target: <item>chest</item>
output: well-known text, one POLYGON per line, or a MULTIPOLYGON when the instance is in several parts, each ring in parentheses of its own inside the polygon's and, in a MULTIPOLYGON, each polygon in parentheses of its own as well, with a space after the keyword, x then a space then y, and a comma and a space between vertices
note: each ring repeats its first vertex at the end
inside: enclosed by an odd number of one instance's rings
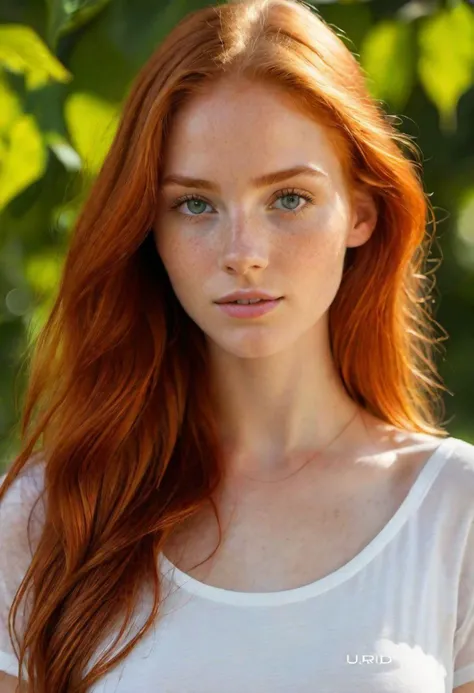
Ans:
MULTIPOLYGON (((424 569, 418 573, 423 579, 402 584, 394 575, 393 562, 383 561, 376 566, 372 562, 367 568, 326 590, 312 589, 312 594, 289 601, 278 594, 270 605, 261 595, 234 598, 232 593, 188 591, 186 584, 168 594, 161 607, 160 622, 136 648, 123 664, 108 677, 106 688, 97 688, 97 693, 155 690, 161 693, 188 691, 194 693, 240 692, 259 693, 263 691, 306 693, 339 693, 346 691, 365 693, 445 693, 452 690, 452 622, 448 622, 431 549, 427 548, 428 554, 419 560, 420 567, 430 565, 431 571, 424 569)), ((406 536, 395 548, 396 555, 402 557, 407 547, 406 536)))
POLYGON ((218 507, 223 533, 220 545, 218 526, 212 512, 203 513, 173 536, 165 549, 165 555, 174 565, 201 582, 225 589, 249 592, 266 592, 292 589, 321 579, 335 572, 352 560, 377 537, 397 511, 407 495, 419 469, 410 467, 391 474, 360 473, 339 477, 337 484, 331 476, 314 483, 311 479, 281 489, 271 488, 246 488, 235 494, 223 494, 218 507))

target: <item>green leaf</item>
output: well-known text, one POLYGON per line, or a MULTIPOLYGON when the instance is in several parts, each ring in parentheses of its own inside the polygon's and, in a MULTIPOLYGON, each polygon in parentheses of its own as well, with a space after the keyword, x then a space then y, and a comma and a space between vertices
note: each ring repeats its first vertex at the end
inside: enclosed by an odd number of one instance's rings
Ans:
POLYGON ((120 112, 120 107, 93 94, 74 92, 65 101, 65 117, 69 132, 71 141, 75 150, 84 162, 84 168, 93 176, 98 173, 108 150, 113 140, 118 123, 120 112))
POLYGON ((22 114, 11 128, 9 142, 0 162, 0 209, 30 185, 41 177, 45 171, 47 159, 47 153, 43 143, 41 133, 38 128, 34 117, 28 114, 22 114))
MULTIPOLYGON (((127 36, 111 36, 115 23, 111 27, 110 17, 102 16, 77 37, 69 57, 69 67, 74 75, 74 81, 69 87, 69 91, 84 92, 95 94, 106 101, 117 103, 122 101, 126 93, 128 84, 136 77, 137 69, 128 58, 123 43, 127 41, 127 36)), ((122 24, 129 25, 126 17, 122 18, 122 24)))
POLYGON ((67 132, 63 112, 64 99, 69 92, 70 85, 56 82, 49 84, 41 89, 37 89, 26 92, 23 104, 24 112, 34 113, 39 126, 43 133, 47 133, 54 132, 66 137, 67 132))
POLYGON ((418 70, 421 82, 427 94, 436 106, 440 114, 442 129, 453 131, 456 127, 456 109, 460 97, 474 82, 474 11, 466 4, 460 2, 454 7, 444 10, 422 22, 419 33, 419 59, 418 70))
POLYGON ((0 25, 0 64, 12 71, 25 74, 26 84, 29 89, 35 89, 43 86, 52 81, 63 82, 69 82, 72 76, 55 56, 50 52, 48 48, 32 28, 24 25, 0 25))
POLYGON ((22 112, 22 110, 19 96, 12 90, 5 78, 4 70, 0 69, 0 135, 8 133, 12 125, 19 117, 22 112))
POLYGON ((58 250, 45 249, 45 250, 28 258, 25 264, 24 273, 29 285, 37 295, 52 295, 56 290, 59 282, 63 261, 63 257, 58 250))
POLYGON ((48 0, 49 18, 49 23, 48 33, 51 46, 55 46, 59 37, 82 26, 88 22, 104 8, 111 0, 48 0))
POLYGON ((460 202, 459 217, 454 249, 455 248, 459 264, 470 269, 474 269, 474 188, 470 188, 464 195, 460 202))
POLYGON ((80 171, 82 163, 81 159, 77 152, 72 147, 65 137, 55 132, 44 133, 44 138, 45 142, 68 171, 80 171))
POLYGON ((413 25, 405 22, 388 20, 376 24, 369 32, 362 43, 360 58, 362 66, 368 75, 369 81, 368 85, 374 97, 388 102, 394 109, 399 110, 403 109, 412 91, 416 72, 415 47, 415 38, 413 25))

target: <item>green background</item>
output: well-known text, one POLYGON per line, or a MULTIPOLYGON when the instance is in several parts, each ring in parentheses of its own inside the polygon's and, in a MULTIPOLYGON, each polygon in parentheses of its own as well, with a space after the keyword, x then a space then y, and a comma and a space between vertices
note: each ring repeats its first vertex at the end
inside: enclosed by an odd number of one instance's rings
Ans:
MULTIPOLYGON (((210 3, 197 0, 0 0, 0 472, 18 450, 18 425, 26 373, 25 347, 38 331, 52 303, 71 229, 113 136, 123 100, 136 73, 162 39, 186 13, 210 3)), ((314 3, 322 16, 335 28, 363 65, 371 93, 389 113, 396 115, 397 127, 412 136, 423 151, 425 188, 436 210, 438 238, 432 249, 433 271, 442 260, 436 275, 434 314, 449 336, 438 350, 438 365, 448 391, 445 397, 449 433, 474 443, 473 405, 474 379, 474 8, 467 1, 440 2, 376 0, 368 1, 314 3)))

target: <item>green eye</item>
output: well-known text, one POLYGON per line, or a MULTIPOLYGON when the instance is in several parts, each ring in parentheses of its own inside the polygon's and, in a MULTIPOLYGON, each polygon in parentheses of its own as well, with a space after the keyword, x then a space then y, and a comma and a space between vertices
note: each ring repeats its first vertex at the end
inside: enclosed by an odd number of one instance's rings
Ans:
MULTIPOLYGON (((290 211, 294 211, 298 208, 299 200, 303 199, 302 196, 294 194, 288 194, 280 197, 277 199, 280 200, 291 199, 296 202, 295 206, 290 208, 290 211)), ((291 202, 290 205, 291 206, 291 202)))
POLYGON ((170 208, 172 210, 179 210, 180 207, 186 203, 189 203, 187 209, 191 213, 179 212, 185 216, 192 217, 201 216, 201 213, 205 211, 205 207, 210 203, 195 195, 188 194, 180 198, 173 203, 170 208), (202 208, 199 209, 199 205, 204 205, 204 209, 202 208), (196 210, 196 206, 198 207, 196 210))
MULTIPOLYGON (((274 201, 289 199, 290 201, 290 207, 283 206, 283 210, 297 214, 304 211, 307 208, 308 204, 315 204, 315 197, 306 191, 300 191, 296 189, 286 189, 278 192, 274 198, 274 201), (304 199, 307 204, 298 207, 298 200, 304 199), (295 206, 293 206, 293 202, 295 202, 295 206)), ((281 207, 277 209, 281 209, 281 207)))
MULTIPOLYGON (((289 208, 285 205, 278 211, 285 211, 297 214, 305 210, 308 204, 315 204, 315 198, 309 193, 305 191, 299 191, 295 189, 287 189, 278 191, 273 199, 272 204, 279 200, 290 199, 289 208), (307 204, 298 207, 299 200, 305 199, 307 204)), ((188 203, 187 209, 191 213, 179 212, 187 217, 197 217, 202 216, 207 205, 213 206, 202 198, 193 194, 188 194, 175 201, 171 208, 173 210, 178 210, 183 204, 188 203)))
POLYGON ((203 212, 205 208, 207 204, 202 200, 198 198, 194 198, 184 201, 189 204, 188 209, 193 212, 203 212), (195 207, 193 211, 192 206, 198 206, 199 208, 199 205, 203 205, 204 209, 197 209, 195 207))

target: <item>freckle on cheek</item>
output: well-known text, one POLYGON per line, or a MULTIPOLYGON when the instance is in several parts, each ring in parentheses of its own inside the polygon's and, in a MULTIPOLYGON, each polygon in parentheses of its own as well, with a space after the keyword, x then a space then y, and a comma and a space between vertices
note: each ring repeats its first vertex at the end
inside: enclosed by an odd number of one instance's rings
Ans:
POLYGON ((190 241, 190 247, 196 252, 200 251, 202 247, 202 243, 199 239, 195 238, 190 241))

